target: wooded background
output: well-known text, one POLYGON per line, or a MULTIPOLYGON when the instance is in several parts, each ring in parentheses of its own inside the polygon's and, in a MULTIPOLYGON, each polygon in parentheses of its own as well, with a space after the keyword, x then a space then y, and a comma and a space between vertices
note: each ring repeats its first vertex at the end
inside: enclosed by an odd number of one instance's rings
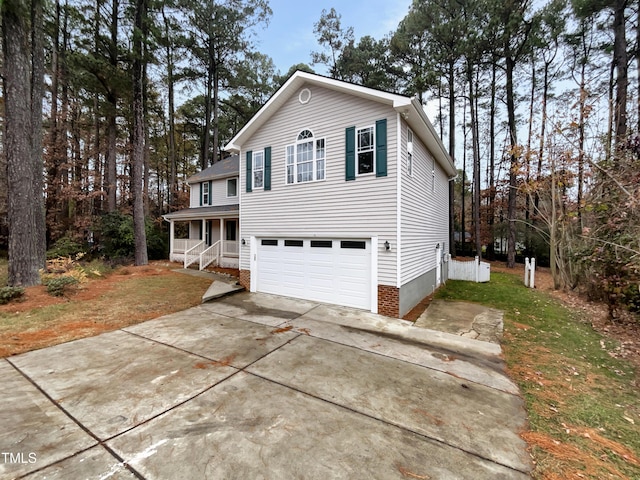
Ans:
POLYGON ((556 287, 583 288, 593 296, 610 302, 612 315, 619 306, 640 310, 640 29, 638 1, 429 0, 415 1, 396 29, 383 38, 357 37, 335 9, 323 11, 313 30, 319 44, 306 63, 292 65, 288 72, 277 72, 270 57, 256 49, 256 36, 267 34, 271 12, 267 0, 54 0, 4 0, 2 4, 3 133, 0 172, 0 240, 10 255, 10 284, 38 284, 37 270, 44 265, 44 248, 73 244, 97 252, 116 237, 128 238, 137 264, 147 263, 147 252, 162 257, 165 233, 161 215, 188 205, 186 178, 221 158, 221 149, 296 69, 327 72, 330 77, 419 98, 425 105, 460 171, 451 188, 452 252, 502 258, 511 266, 525 255, 551 267, 556 287))

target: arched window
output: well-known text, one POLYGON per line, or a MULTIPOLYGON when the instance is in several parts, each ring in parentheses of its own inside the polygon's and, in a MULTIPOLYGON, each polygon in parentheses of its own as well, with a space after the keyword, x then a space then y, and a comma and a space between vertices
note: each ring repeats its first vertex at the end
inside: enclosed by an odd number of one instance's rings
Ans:
POLYGON ((286 147, 286 183, 291 184, 321 180, 325 180, 325 138, 317 139, 311 130, 305 129, 298 134, 295 143, 286 147))

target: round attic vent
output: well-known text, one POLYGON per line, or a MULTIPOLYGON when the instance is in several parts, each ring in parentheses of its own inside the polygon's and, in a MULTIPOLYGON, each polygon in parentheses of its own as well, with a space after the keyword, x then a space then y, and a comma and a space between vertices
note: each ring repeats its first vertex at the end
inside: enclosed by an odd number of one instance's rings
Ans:
POLYGON ((299 102, 302 104, 306 104, 310 101, 311 97, 311 91, 307 88, 305 88, 299 92, 299 102))

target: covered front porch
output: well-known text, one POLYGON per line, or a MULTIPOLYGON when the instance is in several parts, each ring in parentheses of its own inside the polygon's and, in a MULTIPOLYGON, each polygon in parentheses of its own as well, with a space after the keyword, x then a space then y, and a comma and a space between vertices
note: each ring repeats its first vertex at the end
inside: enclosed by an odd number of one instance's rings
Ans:
POLYGON ((201 270, 210 265, 229 268, 239 268, 239 217, 237 211, 206 211, 216 207, 189 209, 165 215, 164 219, 170 223, 170 245, 169 256, 171 261, 181 262, 185 268, 195 264, 201 270), (198 218, 193 218, 196 214, 200 214, 198 218))

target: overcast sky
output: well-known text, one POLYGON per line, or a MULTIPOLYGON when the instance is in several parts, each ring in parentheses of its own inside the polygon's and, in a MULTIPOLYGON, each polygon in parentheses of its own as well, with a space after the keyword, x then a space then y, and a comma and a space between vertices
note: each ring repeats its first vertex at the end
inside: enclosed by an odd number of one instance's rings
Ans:
MULTIPOLYGON (((291 66, 298 63, 311 64, 311 51, 320 49, 313 31, 314 25, 320 18, 323 9, 329 11, 333 6, 342 17, 341 22, 343 28, 353 27, 356 41, 363 36, 369 35, 378 40, 390 32, 395 30, 408 11, 412 0, 344 0, 340 2, 321 0, 312 1, 288 0, 270 0, 269 4, 273 12, 268 27, 257 29, 257 50, 270 56, 281 74, 286 73, 291 66)), ((325 74, 326 70, 322 65, 312 67, 318 73, 325 74)))

